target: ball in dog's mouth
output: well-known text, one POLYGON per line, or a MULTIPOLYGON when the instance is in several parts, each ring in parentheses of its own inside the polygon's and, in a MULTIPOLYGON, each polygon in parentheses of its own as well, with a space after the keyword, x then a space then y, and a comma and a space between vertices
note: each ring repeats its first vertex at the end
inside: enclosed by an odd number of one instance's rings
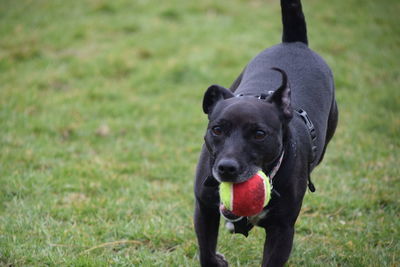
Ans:
POLYGON ((221 213, 226 219, 232 216, 230 213, 238 217, 243 216, 253 216, 261 212, 268 203, 271 196, 271 186, 268 178, 261 170, 244 182, 240 183, 221 182, 220 187, 220 196, 222 207, 221 213))

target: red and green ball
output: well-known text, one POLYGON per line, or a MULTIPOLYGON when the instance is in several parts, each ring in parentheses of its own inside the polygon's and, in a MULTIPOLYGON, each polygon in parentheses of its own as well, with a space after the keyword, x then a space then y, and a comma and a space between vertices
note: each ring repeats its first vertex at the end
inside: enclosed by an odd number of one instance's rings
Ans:
POLYGON ((221 202, 224 206, 224 208, 230 211, 234 214, 238 216, 253 216, 261 212, 268 203, 270 199, 271 195, 271 186, 268 178, 261 170, 245 182, 239 183, 222 182, 220 185, 220 196, 221 202))

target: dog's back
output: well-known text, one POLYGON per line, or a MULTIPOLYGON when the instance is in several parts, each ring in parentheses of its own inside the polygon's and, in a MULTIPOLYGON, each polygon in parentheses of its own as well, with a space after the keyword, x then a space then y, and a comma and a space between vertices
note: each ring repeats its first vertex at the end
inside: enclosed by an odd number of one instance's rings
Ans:
POLYGON ((275 67, 285 70, 289 80, 289 85, 291 88, 291 93, 292 103, 294 107, 302 107, 306 106, 316 110, 329 110, 333 96, 334 88, 332 72, 323 59, 309 48, 306 44, 300 42, 286 43, 284 42, 265 50, 250 61, 243 73, 242 79, 234 94, 244 93, 249 94, 255 94, 266 93, 268 89, 280 87, 281 81, 281 74, 271 69, 275 67), (316 99, 322 100, 315 104, 316 99))

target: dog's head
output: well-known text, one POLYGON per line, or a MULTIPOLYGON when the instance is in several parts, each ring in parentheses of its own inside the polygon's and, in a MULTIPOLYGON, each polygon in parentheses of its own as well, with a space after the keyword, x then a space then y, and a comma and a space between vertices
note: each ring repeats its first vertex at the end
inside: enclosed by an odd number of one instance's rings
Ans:
POLYGON ((208 148, 214 159, 212 169, 213 176, 220 182, 243 182, 253 175, 259 170, 266 166, 270 165, 280 156, 283 149, 283 144, 284 132, 288 123, 292 117, 293 113, 290 102, 290 90, 285 72, 279 69, 274 69, 282 73, 282 85, 277 89, 272 87, 271 90, 275 90, 269 97, 264 100, 259 99, 253 96, 247 96, 235 97, 231 91, 218 85, 213 85, 208 88, 204 96, 203 103, 203 111, 208 114, 209 122, 205 137, 205 141, 208 148))

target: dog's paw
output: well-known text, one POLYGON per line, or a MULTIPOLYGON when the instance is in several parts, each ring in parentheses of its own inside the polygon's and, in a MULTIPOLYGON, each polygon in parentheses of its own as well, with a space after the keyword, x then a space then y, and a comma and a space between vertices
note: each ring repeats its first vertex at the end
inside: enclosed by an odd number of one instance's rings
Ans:
POLYGON ((217 265, 215 266, 224 267, 228 267, 228 263, 223 254, 222 254, 218 252, 216 253, 216 257, 217 265))
POLYGON ((201 266, 206 267, 227 267, 229 266, 228 263, 223 254, 217 252, 214 256, 203 257, 200 261, 201 261, 201 266))

